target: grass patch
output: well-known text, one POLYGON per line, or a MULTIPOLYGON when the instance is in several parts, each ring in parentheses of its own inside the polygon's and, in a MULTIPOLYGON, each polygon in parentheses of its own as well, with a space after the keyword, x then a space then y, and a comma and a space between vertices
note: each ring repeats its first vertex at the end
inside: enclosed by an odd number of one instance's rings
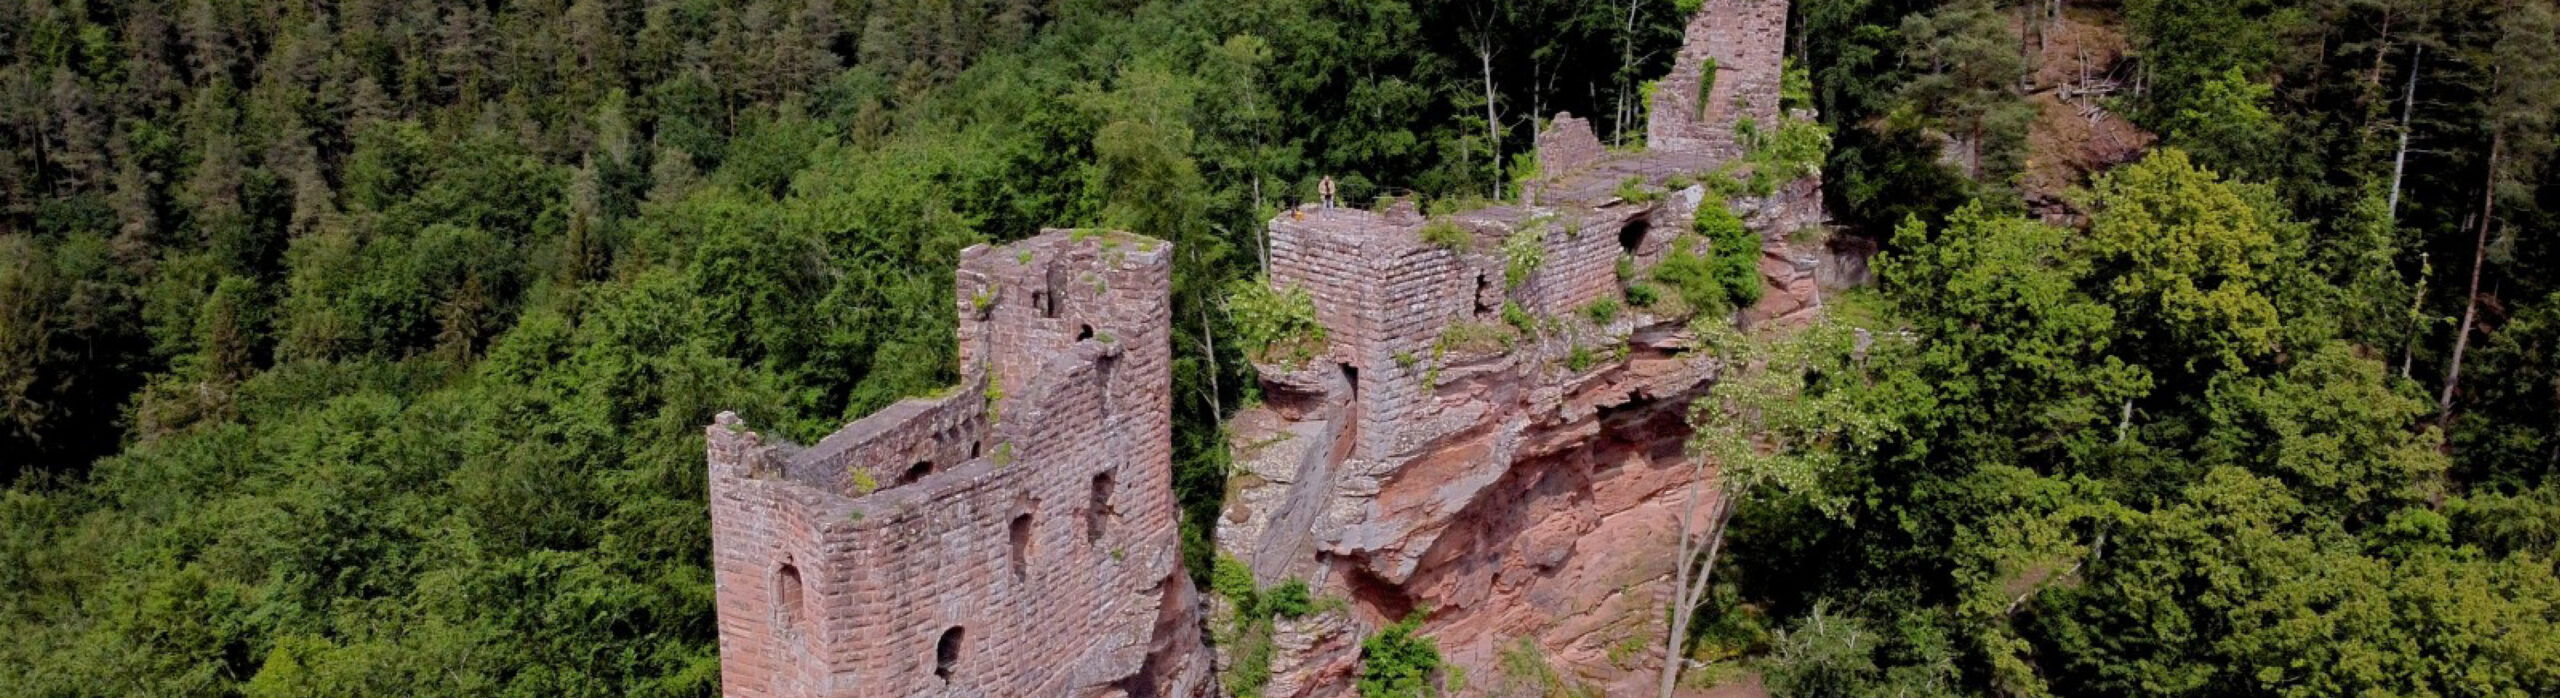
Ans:
POLYGON ((1435 217, 1426 223, 1420 231, 1422 239, 1428 244, 1455 252, 1465 250, 1472 246, 1473 236, 1446 217, 1435 217))
POLYGON ((1631 204, 1647 204, 1659 200, 1663 195, 1662 191, 1649 186, 1641 176, 1630 175, 1618 183, 1615 194, 1621 201, 1631 204))

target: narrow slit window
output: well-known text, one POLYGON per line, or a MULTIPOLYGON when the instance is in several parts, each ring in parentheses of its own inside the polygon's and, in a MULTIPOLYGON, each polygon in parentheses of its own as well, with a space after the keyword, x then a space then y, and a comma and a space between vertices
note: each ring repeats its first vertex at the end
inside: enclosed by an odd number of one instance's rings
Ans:
POLYGON ((1104 534, 1108 518, 1111 514, 1109 501, 1114 483, 1110 473, 1105 472, 1095 475, 1091 482, 1087 512, 1086 511, 1088 543, 1098 543, 1104 534))
POLYGON ((1027 573, 1029 559, 1032 553, 1033 536, 1032 517, 1028 512, 1014 518, 1010 524, 1009 531, 1012 570, 1018 581, 1024 578, 1027 573))

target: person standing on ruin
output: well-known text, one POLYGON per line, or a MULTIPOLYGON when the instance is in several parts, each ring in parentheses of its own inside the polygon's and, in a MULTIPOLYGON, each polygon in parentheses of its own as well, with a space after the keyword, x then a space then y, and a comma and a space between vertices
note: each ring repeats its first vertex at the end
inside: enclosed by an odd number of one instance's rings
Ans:
POLYGON ((1336 183, 1329 175, 1325 175, 1320 180, 1318 185, 1322 209, 1332 209, 1337 206, 1336 183))

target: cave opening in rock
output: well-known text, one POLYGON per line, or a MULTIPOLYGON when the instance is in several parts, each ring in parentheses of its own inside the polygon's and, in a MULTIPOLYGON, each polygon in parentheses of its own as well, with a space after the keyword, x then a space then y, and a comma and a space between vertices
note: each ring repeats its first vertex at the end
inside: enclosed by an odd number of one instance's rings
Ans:
POLYGON ((1618 241, 1624 254, 1635 255, 1649 233, 1650 224, 1648 220, 1640 217, 1630 221, 1623 226, 1618 234, 1618 241))

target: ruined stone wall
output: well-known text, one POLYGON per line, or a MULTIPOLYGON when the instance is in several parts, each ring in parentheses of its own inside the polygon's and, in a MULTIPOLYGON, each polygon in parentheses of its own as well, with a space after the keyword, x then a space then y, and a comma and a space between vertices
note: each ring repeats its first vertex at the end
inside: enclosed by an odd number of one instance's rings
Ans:
POLYGON ((1774 127, 1779 116, 1788 5, 1788 0, 1704 0, 1703 8, 1687 25, 1683 47, 1675 58, 1672 71, 1656 83, 1647 126, 1648 146, 1660 150, 1704 151, 1726 160, 1741 153, 1733 136, 1735 125, 1746 117, 1765 127, 1774 127), (1706 77, 1709 66, 1714 68, 1713 78, 1706 77))
MULTIPOLYGON (((1350 209, 1300 208, 1269 223, 1274 285, 1307 289, 1328 332, 1328 349, 1304 366, 1270 367, 1274 373, 1298 374, 1287 384, 1342 384, 1352 403, 1352 458, 1377 458, 1401 447, 1394 441, 1412 432, 1402 427, 1430 394, 1424 362, 1441 352, 1441 337, 1459 322, 1501 324, 1504 305, 1513 304, 1536 316, 1570 315, 1599 300, 1621 296, 1616 262, 1632 250, 1661 247, 1655 226, 1667 231, 1685 229, 1691 209, 1669 202, 1613 203, 1600 207, 1495 207, 1454 214, 1449 222, 1467 232, 1470 244, 1451 250, 1421 240, 1424 219, 1407 206, 1381 213, 1350 209), (1507 277, 1506 241, 1521 230, 1536 237, 1543 262, 1513 285, 1507 277), (1620 240, 1628 225, 1638 226, 1629 242, 1620 240)), ((1637 259, 1639 272, 1659 261, 1658 257, 1637 259)))
POLYGON ((728 413, 707 431, 724 694, 731 696, 1184 696, 1196 694, 1204 680, 1193 593, 1181 569, 1170 468, 1169 246, 1125 234, 1053 232, 1011 245, 966 250, 958 282, 965 385, 984 386, 900 405, 858 421, 807 451, 765 438, 728 413), (914 480, 882 479, 876 492, 849 490, 850 471, 907 473, 919 453, 942 459, 914 480))
POLYGON ((940 397, 904 400, 854 423, 788 458, 782 465, 786 479, 813 484, 825 490, 854 497, 979 457, 982 450, 987 402, 981 381, 971 381, 966 387, 940 397))
POLYGON ((1501 686, 1502 655, 1525 640, 1574 683, 1597 685, 1608 695, 1649 693, 1653 654, 1627 659, 1623 647, 1659 643, 1678 519, 1708 501, 1688 495, 1714 475, 1686 454, 1687 409, 1723 367, 1691 334, 1691 322, 1797 322, 1820 310, 1822 266, 1838 263, 1823 247, 1820 178, 1787 183, 1769 195, 1724 199, 1699 183, 1740 152, 1732 132, 1743 117, 1776 126, 1787 3, 1782 0, 1705 0, 1671 76, 1657 88, 1647 150, 1622 153, 1603 149, 1585 121, 1560 113, 1538 137, 1539 172, 1520 202, 1449 214, 1466 241, 1447 250, 1421 239, 1429 220, 1406 207, 1377 212, 1303 207, 1269 224, 1274 283, 1308 288, 1332 340, 1323 354, 1301 366, 1259 365, 1268 402, 1230 422, 1237 471, 1217 525, 1220 550, 1246 562, 1263 585, 1294 577, 1352 601, 1344 611, 1283 624, 1267 697, 1350 696, 1361 633, 1427 608, 1424 629, 1476 686, 1501 686), (1761 238, 1762 302, 1723 319, 1674 316, 1626 304, 1621 259, 1637 277, 1649 277, 1707 205, 1729 207, 1761 238), (1454 327, 1501 335, 1505 305, 1517 305, 1535 328, 1486 344, 1444 341, 1454 327), (1515 284, 1506 282, 1507 241, 1534 238, 1543 263, 1515 284), (1712 61, 1719 74, 1701 112, 1699 74, 1712 61), (1617 301, 1616 314, 1585 312, 1598 301, 1617 301))
POLYGON ((1549 178, 1565 175, 1582 170, 1600 161, 1607 154, 1587 120, 1560 111, 1550 122, 1547 128, 1539 132, 1536 139, 1536 152, 1541 178, 1549 178))

